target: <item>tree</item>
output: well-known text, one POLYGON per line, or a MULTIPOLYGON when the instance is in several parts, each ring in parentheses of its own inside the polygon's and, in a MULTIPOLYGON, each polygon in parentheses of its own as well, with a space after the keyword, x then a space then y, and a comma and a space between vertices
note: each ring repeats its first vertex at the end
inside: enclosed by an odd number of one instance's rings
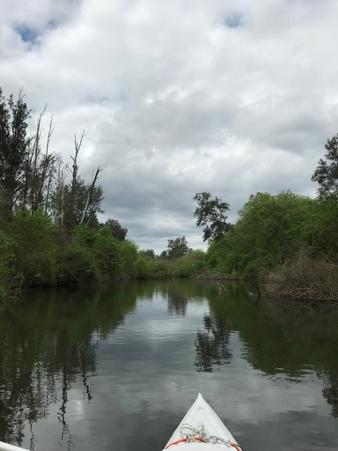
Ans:
POLYGON ((155 259, 155 251, 152 249, 145 249, 147 250, 142 250, 141 249, 140 254, 146 257, 151 259, 155 259))
POLYGON ((312 177, 312 181, 317 181, 319 185, 319 197, 321 200, 334 199, 338 201, 338 134, 337 134, 327 141, 325 148, 327 151, 324 156, 326 160, 320 159, 317 167, 312 177))
POLYGON ((120 241, 124 241, 126 237, 128 231, 127 229, 122 227, 118 220, 110 218, 104 223, 103 228, 109 229, 113 237, 120 241))
POLYGON ((227 273, 239 273, 255 279, 259 273, 264 273, 279 266, 289 264, 299 253, 315 251, 314 247, 319 238, 317 231, 321 222, 317 218, 319 201, 296 195, 290 192, 284 192, 274 196, 268 193, 260 193, 250 196, 249 200, 240 211, 238 221, 222 240, 212 242, 208 250, 208 258, 212 265, 221 268, 227 273))
POLYGON ((74 156, 70 156, 73 161, 72 170, 72 179, 70 193, 70 199, 68 207, 69 216, 68 221, 69 219, 69 226, 71 230, 78 222, 76 217, 77 197, 79 185, 78 180, 78 168, 79 170, 78 161, 78 156, 84 137, 85 132, 84 129, 78 142, 77 137, 75 133, 74 143, 75 151, 74 156))
POLYGON ((189 249, 185 236, 181 236, 183 237, 178 237, 175 239, 170 239, 168 240, 168 244, 167 253, 168 257, 172 259, 181 257, 189 253, 189 249))
POLYGON ((80 224, 82 224, 83 223, 87 213, 89 209, 90 203, 92 199, 93 194, 95 189, 95 186, 99 173, 103 170, 98 167, 96 171, 92 182, 90 186, 89 192, 87 196, 86 203, 81 217, 80 224))
POLYGON ((63 221, 66 227, 70 232, 75 226, 81 223, 98 227, 99 223, 97 219, 97 213, 102 213, 101 205, 103 198, 103 194, 102 187, 99 185, 93 187, 92 184, 87 184, 82 178, 78 177, 76 184, 76 202, 74 207, 72 196, 72 184, 63 185, 62 178, 61 180, 61 184, 54 194, 52 203, 53 205, 53 214, 57 220, 61 215, 60 208, 63 210, 63 221), (83 215, 84 213, 84 218, 82 221, 83 215), (88 203, 89 196, 90 198, 88 203))
POLYGON ((45 107, 38 117, 35 136, 31 140, 28 152, 25 159, 22 179, 24 179, 17 199, 18 206, 20 206, 22 211, 29 209, 32 212, 43 209, 47 214, 49 203, 49 198, 57 161, 57 156, 49 151, 50 144, 53 132, 53 115, 50 119, 45 148, 42 154, 41 141, 41 130, 42 122, 46 109, 45 107))
POLYGON ((203 192, 195 194, 194 199, 197 203, 197 206, 194 213, 194 217, 197 218, 196 221, 197 226, 204 227, 203 232, 203 241, 212 240, 218 240, 222 238, 225 232, 229 230, 231 226, 227 221, 226 213, 231 206, 227 203, 222 201, 216 196, 213 200, 209 192, 203 192))
POLYGON ((15 102, 12 95, 6 100, 2 94, 2 90, 0 88, 0 186, 4 211, 7 216, 10 216, 16 203, 19 191, 22 187, 23 182, 22 178, 25 164, 29 149, 30 141, 27 135, 27 122, 30 112, 23 98, 22 92, 19 94, 18 98, 15 102))

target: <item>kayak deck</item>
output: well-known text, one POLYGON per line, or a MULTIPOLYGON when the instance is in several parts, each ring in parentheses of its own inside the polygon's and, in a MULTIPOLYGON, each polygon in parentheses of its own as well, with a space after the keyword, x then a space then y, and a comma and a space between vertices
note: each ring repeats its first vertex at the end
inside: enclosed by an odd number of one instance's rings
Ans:
POLYGON ((184 445, 181 450, 192 451, 214 451, 223 449, 227 447, 231 450, 241 450, 235 439, 216 413, 211 407, 203 398, 200 392, 196 399, 169 440, 164 449, 174 450, 179 445, 184 445))

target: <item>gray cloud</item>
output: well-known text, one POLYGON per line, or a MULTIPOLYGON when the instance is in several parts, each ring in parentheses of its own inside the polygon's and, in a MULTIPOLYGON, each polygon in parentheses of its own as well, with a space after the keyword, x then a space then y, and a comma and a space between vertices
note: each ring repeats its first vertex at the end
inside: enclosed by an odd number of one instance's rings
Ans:
POLYGON ((46 103, 55 116, 54 148, 66 160, 72 151, 73 134, 85 128, 87 133, 81 158, 81 171, 87 179, 99 163, 104 169, 100 179, 105 192, 104 215, 117 217, 129 230, 129 236, 142 247, 165 248, 168 238, 184 233, 193 246, 201 246, 201 235, 194 225, 192 196, 196 191, 208 190, 232 203, 232 220, 250 193, 268 190, 275 193, 289 188, 301 194, 314 194, 315 187, 310 179, 327 137, 336 133, 338 121, 337 35, 338 5, 335 1, 244 0, 207 2, 203 0, 160 2, 154 0, 112 1, 75 0, 22 2, 2 0, 0 19, 0 80, 6 93, 15 92, 22 86, 35 113, 46 103))

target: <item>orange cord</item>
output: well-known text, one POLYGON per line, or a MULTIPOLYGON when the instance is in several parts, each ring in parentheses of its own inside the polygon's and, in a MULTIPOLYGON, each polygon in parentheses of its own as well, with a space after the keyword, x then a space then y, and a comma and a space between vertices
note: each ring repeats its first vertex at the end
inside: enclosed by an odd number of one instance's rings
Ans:
POLYGON ((242 451, 242 449, 238 444, 234 443, 230 443, 230 445, 238 451, 242 451))
MULTIPOLYGON (((181 438, 167 445, 164 449, 168 449, 170 447, 174 445, 177 445, 181 443, 185 443, 189 441, 188 440, 187 438, 181 438)), ((231 447, 235 448, 238 451, 242 451, 242 449, 238 444, 230 442, 231 447)), ((205 442, 204 441, 203 437, 199 436, 195 436, 197 437, 194 437, 194 441, 203 442, 205 442)))
MULTIPOLYGON (((168 449, 170 447, 174 445, 179 445, 177 444, 188 442, 188 439, 186 438, 182 438, 180 439, 175 441, 167 445, 164 449, 168 449)), ((199 436, 195 436, 197 437, 194 437, 194 441, 204 442, 204 441, 203 437, 199 436)))
POLYGON ((178 445, 176 444, 187 442, 187 439, 186 438, 182 438, 182 439, 177 440, 167 445, 164 449, 168 449, 170 447, 174 445, 178 445))

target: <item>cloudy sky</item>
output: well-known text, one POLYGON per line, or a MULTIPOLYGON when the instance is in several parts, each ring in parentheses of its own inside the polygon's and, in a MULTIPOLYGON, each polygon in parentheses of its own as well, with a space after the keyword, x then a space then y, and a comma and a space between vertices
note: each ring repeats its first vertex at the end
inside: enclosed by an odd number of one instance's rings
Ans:
POLYGON ((74 133, 87 129, 80 161, 82 175, 89 180, 97 164, 104 168, 100 181, 105 191, 104 214, 119 219, 129 230, 129 237, 142 247, 165 248, 169 238, 185 234, 192 247, 202 246, 201 232, 195 229, 192 198, 195 192, 209 191, 231 204, 231 219, 235 219, 237 212, 250 194, 259 191, 278 192, 289 188, 300 194, 314 194, 316 188, 310 178, 327 138, 338 132, 338 0, 33 0, 0 0, 0 84, 6 94, 15 93, 23 86, 29 104, 36 114, 48 102, 48 112, 54 113, 55 129, 53 149, 67 159, 72 152, 74 133))

